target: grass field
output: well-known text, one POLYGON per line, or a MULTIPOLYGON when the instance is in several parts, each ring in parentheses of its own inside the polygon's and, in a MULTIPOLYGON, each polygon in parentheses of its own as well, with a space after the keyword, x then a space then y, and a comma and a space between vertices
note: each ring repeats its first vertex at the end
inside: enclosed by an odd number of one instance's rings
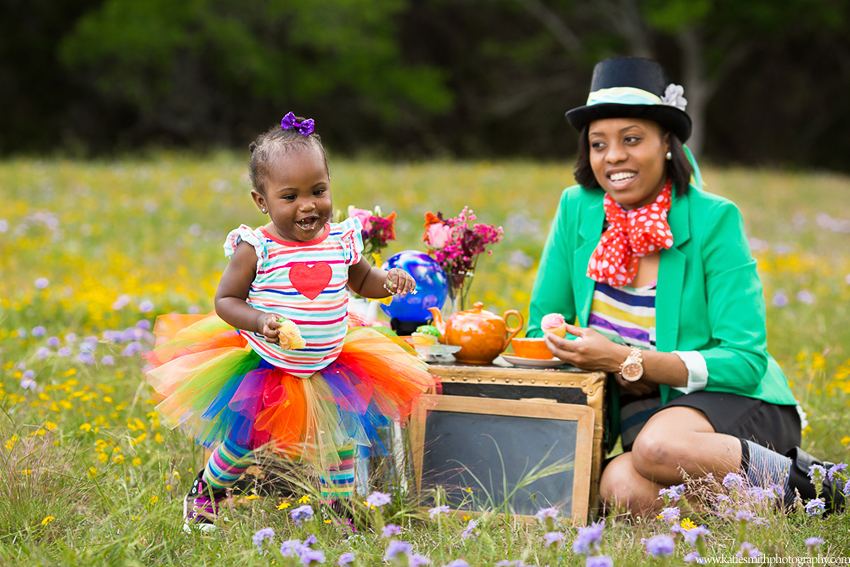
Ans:
MULTIPOLYGON (((572 552, 576 530, 562 523, 556 528, 517 523, 503 516, 484 516, 469 538, 460 536, 467 524, 463 518, 422 516, 399 497, 380 514, 360 505, 355 535, 332 517, 319 515, 311 522, 297 527, 274 498, 250 497, 216 538, 181 533, 181 500, 201 462, 201 452, 178 431, 166 430, 159 422, 149 388, 143 383, 141 354, 151 346, 150 326, 159 312, 211 311, 214 291, 225 262, 221 246, 228 231, 242 223, 257 226, 263 221, 250 198, 244 160, 225 153, 204 158, 165 154, 149 159, 95 162, 17 160, 0 163, 0 437, 0 563, 12 565, 298 564, 276 551, 281 541, 315 535, 329 565, 345 552, 355 552, 357 565, 380 564, 389 540, 368 527, 367 516, 403 526, 396 540, 404 540, 438 566, 463 557, 470 565, 492 565, 507 559, 529 565, 585 565, 585 555, 572 552), (251 537, 258 529, 271 526, 277 533, 261 556, 251 537), (543 532, 560 530, 567 544, 545 544, 543 532)), ((850 460, 850 428, 845 427, 850 388, 850 179, 839 175, 707 168, 704 173, 707 189, 735 200, 742 209, 765 287, 770 351, 783 367, 808 419, 803 448, 836 462, 850 460)), ((402 164, 332 160, 332 190, 336 208, 381 206, 384 212, 397 211, 397 239, 384 254, 419 248, 425 211, 455 214, 468 204, 483 222, 503 225, 505 237, 478 266, 471 294, 491 311, 526 310, 538 259, 561 189, 572 180, 568 164, 519 162, 433 162, 402 164)), ((760 521, 745 522, 748 531, 741 535, 738 521, 692 509, 680 502, 681 516, 708 527, 708 556, 732 556, 745 538, 767 555, 802 557, 812 554, 835 558, 850 556, 850 522, 845 514, 811 519, 802 511, 786 516, 756 505, 760 521), (825 542, 809 549, 804 540, 817 535, 825 542)), ((670 522, 656 518, 635 523, 608 519, 600 551, 618 565, 648 562, 641 539, 670 532, 670 522)), ((680 563, 693 548, 679 537, 671 562, 680 563)), ((291 504, 311 497, 307 487, 291 504)))

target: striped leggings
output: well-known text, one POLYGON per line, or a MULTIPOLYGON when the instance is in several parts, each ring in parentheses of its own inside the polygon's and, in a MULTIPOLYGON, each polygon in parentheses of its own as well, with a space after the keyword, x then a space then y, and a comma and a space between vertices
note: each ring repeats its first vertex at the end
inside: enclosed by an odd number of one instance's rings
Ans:
MULTIPOLYGON (((249 448, 238 443, 235 439, 235 435, 231 435, 213 451, 202 476, 214 490, 223 490, 233 486, 249 466, 253 465, 253 451, 249 448)), ((320 471, 321 498, 326 499, 343 498, 352 496, 354 491, 355 448, 352 444, 339 449, 339 462, 331 467, 326 471, 320 471)))

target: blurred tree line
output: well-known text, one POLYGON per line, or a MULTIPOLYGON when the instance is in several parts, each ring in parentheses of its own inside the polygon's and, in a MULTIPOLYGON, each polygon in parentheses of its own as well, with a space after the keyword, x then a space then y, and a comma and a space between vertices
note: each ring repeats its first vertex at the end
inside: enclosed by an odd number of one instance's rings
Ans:
POLYGON ((333 150, 349 153, 366 151, 392 157, 440 156, 469 157, 513 155, 557 159, 573 154, 577 137, 564 120, 564 111, 584 103, 594 63, 605 56, 628 55, 652 57, 664 63, 676 83, 683 84, 695 130, 690 146, 717 162, 794 165, 850 170, 846 132, 850 132, 850 1, 841 0, 181 0, 1 0, 0 19, 0 154, 64 151, 76 155, 108 154, 150 146, 205 148, 224 146, 242 148, 289 110, 316 119, 318 130, 333 150))

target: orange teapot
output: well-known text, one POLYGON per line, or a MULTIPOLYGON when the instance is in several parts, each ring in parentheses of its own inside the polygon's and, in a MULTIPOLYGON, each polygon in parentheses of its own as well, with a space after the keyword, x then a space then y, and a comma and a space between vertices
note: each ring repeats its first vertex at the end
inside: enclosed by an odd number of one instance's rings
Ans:
POLYGON ((429 308, 434 317, 434 325, 440 333, 439 341, 444 344, 462 346, 461 350, 454 354, 457 361, 470 364, 488 364, 506 349, 512 338, 521 330, 524 323, 523 315, 514 310, 507 311, 500 317, 491 312, 482 309, 483 304, 477 301, 471 309, 454 313, 444 323, 440 311, 434 307, 429 308), (514 314, 519 320, 519 324, 514 328, 507 327, 507 318, 514 314))

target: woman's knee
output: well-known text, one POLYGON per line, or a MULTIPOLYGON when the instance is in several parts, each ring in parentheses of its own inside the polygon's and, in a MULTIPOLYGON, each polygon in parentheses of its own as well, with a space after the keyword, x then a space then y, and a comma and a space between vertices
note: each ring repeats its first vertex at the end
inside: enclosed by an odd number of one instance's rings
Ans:
POLYGON ((642 477, 632 465, 632 453, 625 453, 612 460, 604 470, 600 482, 600 498, 604 506, 609 509, 624 509, 634 513, 641 514, 646 510, 652 507, 655 495, 652 490, 647 491, 648 481, 642 477))

